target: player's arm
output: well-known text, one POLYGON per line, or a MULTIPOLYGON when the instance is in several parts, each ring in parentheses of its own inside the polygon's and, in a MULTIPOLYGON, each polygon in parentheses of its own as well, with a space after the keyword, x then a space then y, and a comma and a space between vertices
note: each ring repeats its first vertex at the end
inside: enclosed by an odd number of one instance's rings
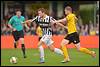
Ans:
POLYGON ((30 19, 25 21, 25 23, 30 23, 36 20, 38 18, 36 17, 32 19, 30 19))
POLYGON ((78 21, 78 19, 75 15, 75 20, 78 21))
POLYGON ((25 23, 31 23, 32 21, 32 19, 28 20, 26 20, 25 23))
POLYGON ((60 26, 66 29, 68 28, 59 22, 65 22, 66 20, 66 18, 59 20, 55 20, 54 18, 50 21, 53 23, 55 23, 60 26))
POLYGON ((56 23, 65 22, 67 21, 66 18, 62 18, 64 19, 57 20, 53 21, 56 23))
POLYGON ((16 31, 16 29, 11 26, 13 25, 9 24, 8 25, 8 26, 11 30, 16 31))
POLYGON ((23 23, 24 25, 27 29, 28 31, 30 29, 26 23, 23 23))
POLYGON ((78 19, 75 15, 75 19, 78 20, 78 19))
POLYGON ((67 27, 60 23, 55 23, 58 25, 66 29, 69 29, 67 27))
POLYGON ((37 17, 35 17, 35 18, 27 20, 21 23, 24 23, 24 25, 29 31, 29 26, 28 28, 27 23, 30 23, 36 20, 37 17))
POLYGON ((12 29, 14 28, 10 25, 12 24, 8 24, 9 28, 12 29))

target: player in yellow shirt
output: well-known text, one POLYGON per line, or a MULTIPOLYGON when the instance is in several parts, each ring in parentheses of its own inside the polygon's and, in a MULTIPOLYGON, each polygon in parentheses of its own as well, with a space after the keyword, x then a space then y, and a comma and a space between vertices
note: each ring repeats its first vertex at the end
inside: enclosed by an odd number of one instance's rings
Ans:
POLYGON ((62 41, 61 44, 61 48, 63 52, 64 56, 64 60, 61 62, 64 63, 70 61, 69 54, 68 56, 68 51, 66 47, 66 44, 74 43, 77 49, 80 51, 90 55, 93 57, 96 57, 96 53, 94 51, 90 51, 89 49, 81 47, 80 44, 79 36, 77 32, 76 25, 76 20, 78 20, 76 16, 74 16, 76 15, 72 13, 72 8, 70 6, 66 6, 68 7, 65 7, 65 13, 67 16, 63 19, 59 20, 55 20, 55 23, 64 22, 68 23, 66 25, 68 26, 66 26, 68 30, 68 35, 66 36, 65 37, 62 41))
POLYGON ((36 33, 39 37, 39 41, 41 39, 42 35, 42 31, 40 27, 41 26, 38 26, 36 32, 36 33))

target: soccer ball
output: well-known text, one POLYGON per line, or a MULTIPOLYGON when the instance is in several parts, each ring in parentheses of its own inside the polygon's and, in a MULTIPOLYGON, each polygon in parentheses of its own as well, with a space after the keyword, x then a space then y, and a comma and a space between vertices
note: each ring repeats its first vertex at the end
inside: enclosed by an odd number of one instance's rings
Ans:
POLYGON ((10 59, 10 63, 15 64, 17 63, 17 58, 15 57, 11 57, 10 59))

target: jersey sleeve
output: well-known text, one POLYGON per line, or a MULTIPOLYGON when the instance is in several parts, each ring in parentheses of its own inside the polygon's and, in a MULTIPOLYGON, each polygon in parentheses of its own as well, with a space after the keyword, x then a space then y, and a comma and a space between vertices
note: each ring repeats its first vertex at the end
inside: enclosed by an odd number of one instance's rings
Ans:
POLYGON ((25 17, 22 17, 22 22, 20 23, 25 23, 25 17))
POLYGON ((25 22, 25 17, 23 17, 23 22, 25 22))
POLYGON ((13 18, 14 17, 10 18, 9 22, 8 23, 8 24, 12 24, 13 22, 13 18))
POLYGON ((72 15, 69 15, 65 18, 68 20, 69 20, 76 17, 75 14, 70 14, 72 15))
POLYGON ((66 19, 69 21, 71 17, 69 14, 67 17, 66 15, 66 19))

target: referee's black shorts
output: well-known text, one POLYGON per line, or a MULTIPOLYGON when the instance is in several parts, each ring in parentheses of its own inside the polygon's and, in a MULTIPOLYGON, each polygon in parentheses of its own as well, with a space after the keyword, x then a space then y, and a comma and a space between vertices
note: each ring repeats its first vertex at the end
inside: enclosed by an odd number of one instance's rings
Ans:
POLYGON ((23 30, 19 31, 13 31, 12 34, 14 38, 15 41, 18 41, 20 37, 21 38, 24 38, 24 34, 23 30))
POLYGON ((79 38, 79 34, 76 32, 69 34, 63 39, 65 39, 69 40, 69 43, 68 44, 72 43, 76 44, 80 42, 79 38))

